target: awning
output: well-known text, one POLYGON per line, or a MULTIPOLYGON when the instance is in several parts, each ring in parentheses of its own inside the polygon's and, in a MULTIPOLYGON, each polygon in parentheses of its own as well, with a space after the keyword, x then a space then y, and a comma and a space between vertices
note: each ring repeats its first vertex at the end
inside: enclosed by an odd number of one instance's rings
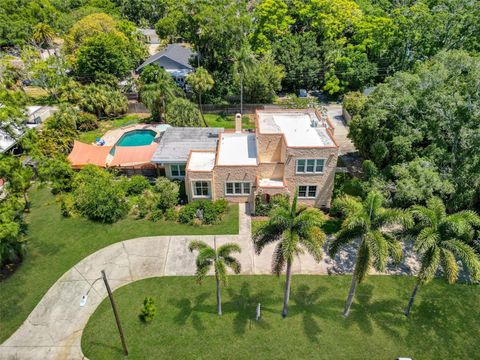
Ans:
POLYGON ((114 167, 130 167, 142 165, 149 164, 151 163, 151 159, 158 145, 157 143, 152 143, 151 145, 139 146, 115 146, 115 153, 112 160, 109 164, 109 166, 114 167))
POLYGON ((74 146, 68 158, 73 168, 80 168, 86 165, 91 164, 101 167, 106 167, 107 158, 112 148, 111 146, 99 146, 88 144, 83 143, 78 141, 74 141, 74 146))

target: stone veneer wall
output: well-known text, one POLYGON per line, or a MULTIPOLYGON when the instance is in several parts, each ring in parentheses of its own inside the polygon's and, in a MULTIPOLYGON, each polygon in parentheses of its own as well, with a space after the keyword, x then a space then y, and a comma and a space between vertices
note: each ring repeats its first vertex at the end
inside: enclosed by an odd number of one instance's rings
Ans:
POLYGON ((214 199, 224 198, 232 202, 247 202, 252 200, 253 188, 256 184, 257 166, 217 166, 214 168, 213 185, 213 189, 214 199), (225 182, 251 182, 251 194, 247 196, 233 196, 225 194, 225 182))
POLYGON ((291 194, 294 194, 299 185, 317 185, 317 197, 314 199, 299 199, 299 203, 323 208, 330 207, 331 198, 334 184, 335 171, 338 155, 338 148, 287 148, 284 177, 287 187, 291 194), (326 163, 322 174, 296 174, 296 159, 326 159, 326 163))
POLYGON ((185 183, 185 190, 189 201, 191 201, 195 199, 193 196, 192 187, 192 181, 199 181, 203 180, 211 182, 210 183, 210 190, 211 198, 215 200, 214 189, 213 180, 214 180, 213 176, 213 172, 198 172, 188 171, 186 172, 185 183))
POLYGON ((257 134, 256 138, 257 142, 257 147, 258 159, 260 163, 265 162, 278 162, 282 161, 282 150, 283 136, 279 134, 257 134))

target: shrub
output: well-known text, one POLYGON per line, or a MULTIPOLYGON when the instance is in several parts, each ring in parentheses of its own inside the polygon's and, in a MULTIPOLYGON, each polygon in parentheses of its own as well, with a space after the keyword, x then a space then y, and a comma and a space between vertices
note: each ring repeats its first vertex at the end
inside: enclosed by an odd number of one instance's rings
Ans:
POLYGON ((148 219, 155 222, 160 220, 162 219, 164 214, 162 210, 158 209, 154 209, 150 214, 148 219))
POLYGON ((60 200, 61 206, 61 212, 62 216, 66 217, 70 217, 73 215, 75 206, 73 196, 69 194, 61 196, 60 200))
POLYGON ((153 189, 156 194, 158 195, 157 208, 163 211, 167 210, 167 209, 175 207, 178 203, 179 193, 179 186, 177 182, 171 181, 165 177, 161 177, 156 180, 155 185, 153 189))
POLYGON ((192 224, 194 221, 196 217, 196 213, 198 208, 197 202, 193 202, 186 205, 181 208, 178 214, 178 221, 181 223, 188 224, 192 224))
POLYGON ((199 209, 203 212, 203 216, 201 220, 203 224, 213 224, 218 221, 219 215, 217 212, 216 208, 212 201, 206 200, 201 200, 203 201, 199 201, 198 208, 199 209))
POLYGON ((137 217, 140 218, 144 218, 154 210, 158 201, 158 196, 151 191, 150 189, 146 189, 138 199, 137 204, 137 217))
POLYGON ((143 193, 144 191, 150 187, 150 183, 149 183, 148 179, 141 175, 134 175, 129 180, 125 182, 124 187, 127 196, 135 195, 139 195, 143 193))
POLYGON ((165 220, 170 221, 177 221, 178 219, 178 213, 175 208, 170 208, 165 211, 164 216, 165 220))
POLYGON ((188 204, 181 208, 179 212, 178 217, 179 222, 183 223, 194 224, 199 209, 202 213, 201 224, 213 224, 217 222, 228 207, 228 202, 223 199, 214 202, 207 200, 202 200, 194 201, 188 204))
POLYGON ((255 216, 268 216, 272 209, 281 206, 288 206, 289 202, 289 197, 285 195, 278 194, 271 197, 269 202, 266 202, 262 195, 255 197, 255 216))
POLYGON ((82 132, 94 130, 98 128, 98 121, 95 115, 85 112, 80 112, 76 122, 76 126, 77 130, 82 132))
POLYGON ((215 209, 217 213, 217 214, 221 216, 222 215, 227 211, 229 203, 228 202, 226 199, 219 199, 215 201, 214 202, 215 209))
POLYGON ((143 302, 143 307, 141 308, 140 317, 144 322, 148 323, 152 321, 155 316, 157 312, 155 305, 154 299, 151 297, 146 297, 143 302))
POLYGON ((77 174, 75 181, 74 199, 75 207, 82 215, 92 220, 107 223, 112 223, 117 221, 126 215, 128 211, 129 205, 125 197, 125 193, 120 183, 113 180, 113 176, 104 170, 91 166, 87 166, 77 174))

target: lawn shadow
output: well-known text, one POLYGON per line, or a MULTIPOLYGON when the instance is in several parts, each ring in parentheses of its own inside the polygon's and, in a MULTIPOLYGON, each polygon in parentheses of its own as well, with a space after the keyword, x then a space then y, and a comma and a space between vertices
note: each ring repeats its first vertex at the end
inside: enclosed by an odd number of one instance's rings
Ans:
POLYGON ((206 305, 205 302, 210 295, 209 293, 205 292, 195 297, 194 301, 188 298, 184 298, 179 300, 175 299, 170 299, 169 303, 179 309, 179 313, 174 317, 174 322, 180 325, 185 325, 190 318, 192 325, 196 331, 200 332, 206 329, 198 315, 199 312, 212 313, 211 306, 206 305))
POLYGON ((227 290, 230 300, 223 305, 224 312, 229 313, 236 313, 233 323, 235 333, 240 334, 244 334, 248 326, 249 330, 253 326, 258 326, 265 329, 270 328, 270 325, 262 317, 259 321, 255 321, 257 304, 260 303, 262 312, 269 311, 269 307, 274 301, 272 296, 273 292, 271 291, 265 291, 252 294, 250 284, 246 282, 243 282, 239 291, 229 288, 227 290))
POLYGON ((289 305, 289 316, 302 316, 302 321, 305 334, 310 341, 317 343, 319 342, 319 336, 321 332, 321 329, 316 318, 325 318, 331 311, 331 304, 326 302, 322 302, 322 295, 326 294, 329 288, 325 287, 319 287, 312 291, 309 286, 301 283, 296 289, 292 290, 291 299, 295 305, 289 305))
POLYGON ((398 339, 402 338, 402 334, 396 327, 402 326, 403 316, 401 311, 402 307, 402 299, 392 299, 372 300, 374 288, 372 284, 362 284, 357 287, 357 291, 352 305, 350 314, 344 325, 348 328, 354 324, 358 326, 361 331, 369 335, 373 335, 375 326, 379 327, 383 332, 392 337, 398 339))

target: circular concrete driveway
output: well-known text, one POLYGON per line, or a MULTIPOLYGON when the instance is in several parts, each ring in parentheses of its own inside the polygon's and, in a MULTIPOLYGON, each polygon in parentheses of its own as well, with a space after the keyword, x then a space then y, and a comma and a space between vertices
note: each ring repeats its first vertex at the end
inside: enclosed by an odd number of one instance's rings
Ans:
MULTIPOLYGON (((113 290, 132 282, 146 278, 164 276, 180 276, 195 275, 195 254, 188 252, 188 242, 194 239, 202 240, 213 245, 214 236, 162 236, 139 238, 120 242, 102 249, 85 258, 64 274, 49 290, 18 330, 0 346, 0 359, 30 359, 34 360, 61 359, 85 359, 81 349, 81 336, 89 318, 107 295, 103 282, 94 280, 100 277, 101 269, 105 271, 113 290), (81 308, 80 299, 90 289, 87 304, 81 308)), ((267 247, 260 256, 255 256, 250 231, 250 217, 245 214, 245 206, 240 203, 240 235, 223 235, 215 236, 219 245, 228 242, 236 242, 242 247, 242 253, 238 256, 242 265, 242 274, 270 274, 270 265, 273 246, 267 247)), ((294 273, 326 274, 326 263, 317 264, 309 257, 302 257, 295 264, 294 273)))

